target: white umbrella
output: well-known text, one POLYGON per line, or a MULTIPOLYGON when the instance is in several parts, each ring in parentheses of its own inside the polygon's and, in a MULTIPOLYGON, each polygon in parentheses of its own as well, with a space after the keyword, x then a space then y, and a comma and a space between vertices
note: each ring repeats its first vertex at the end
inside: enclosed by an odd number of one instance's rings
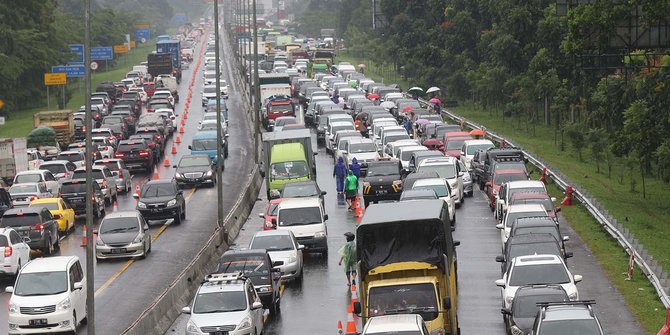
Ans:
POLYGON ((441 90, 437 87, 431 87, 425 92, 427 93, 431 93, 436 92, 441 90))
POLYGON ((385 101, 381 103, 380 106, 386 109, 391 109, 396 107, 395 103, 391 101, 385 101))
POLYGON ((423 89, 419 87, 413 87, 408 90, 409 91, 419 91, 423 92, 423 89))

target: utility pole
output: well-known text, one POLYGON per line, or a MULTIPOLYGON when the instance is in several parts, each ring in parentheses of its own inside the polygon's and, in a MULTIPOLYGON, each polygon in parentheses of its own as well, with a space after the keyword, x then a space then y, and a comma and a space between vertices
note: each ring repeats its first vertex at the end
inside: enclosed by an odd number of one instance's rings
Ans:
POLYGON ((95 335, 95 326, 94 265, 93 256, 94 258, 93 219, 93 184, 95 181, 92 177, 92 160, 93 158, 91 125, 92 121, 90 95, 91 97, 91 72, 90 67, 91 59, 90 50, 91 46, 90 27, 91 5, 89 0, 84 0, 84 26, 85 30, 84 43, 85 88, 85 118, 86 122, 85 141, 86 153, 85 157, 86 177, 86 241, 88 242, 86 246, 86 270, 87 324, 87 335, 95 335))
POLYGON ((252 105, 254 109, 253 113, 255 116, 254 129, 255 147, 256 149, 254 159, 257 165, 259 162, 259 157, 260 145, 259 141, 260 133, 260 122, 261 118, 260 105, 259 73, 258 54, 258 46, 257 15, 257 11, 256 0, 253 0, 253 40, 254 67, 253 94, 254 97, 252 105))
POLYGON ((215 60, 216 64, 215 71, 216 78, 215 85, 216 89, 217 131, 217 144, 216 171, 217 193, 217 223, 219 227, 223 229, 224 239, 228 244, 228 234, 224 226, 224 222, 223 205, 222 207, 223 199, 222 164, 223 156, 222 154, 224 137, 222 131, 222 125, 225 120, 222 120, 221 109, 221 95, 220 78, 221 74, 220 69, 221 64, 220 53, 219 19, 219 11, 218 0, 214 0, 214 15, 215 37, 215 60))
MULTIPOLYGON (((255 80, 251 80, 255 78, 251 68, 252 62, 248 57, 245 61, 245 69, 248 74, 249 90, 249 106, 253 108, 254 93, 254 89, 252 85, 255 84, 255 80)), ((256 29, 251 27, 251 12, 250 0, 246 0, 247 4, 247 13, 248 11, 247 20, 248 24, 247 25, 249 31, 249 35, 252 35, 256 29)), ((246 55, 255 57, 258 56, 253 52, 252 43, 255 43, 256 35, 250 37, 248 44, 248 51, 246 55)), ((258 119, 254 117, 252 119, 257 121, 258 119)), ((254 110, 254 114, 256 113, 254 110)), ((252 14, 255 15, 255 13, 252 14)))

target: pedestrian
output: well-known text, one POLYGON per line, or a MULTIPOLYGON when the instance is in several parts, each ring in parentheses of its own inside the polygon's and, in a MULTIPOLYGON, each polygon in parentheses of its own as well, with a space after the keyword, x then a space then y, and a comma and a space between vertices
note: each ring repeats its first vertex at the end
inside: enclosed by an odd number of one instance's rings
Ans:
POLYGON ((358 179, 353 173, 353 171, 349 170, 348 175, 345 180, 345 198, 348 205, 348 210, 353 210, 353 202, 357 195, 358 191, 358 179))
POLYGON ((357 158, 354 157, 352 160, 352 164, 350 165, 350 169, 356 177, 357 179, 360 178, 360 173, 361 167, 359 163, 358 162, 357 158))
POLYGON ((335 104, 339 104, 340 102, 339 95, 336 93, 334 93, 331 99, 335 104))
POLYGON ((347 241, 338 251, 341 256, 340 260, 338 265, 342 266, 344 262, 344 269, 347 279, 347 285, 351 287, 352 279, 355 279, 356 273, 356 266, 357 260, 356 249, 355 236, 352 232, 348 232, 344 234, 347 241))
POLYGON ((346 173, 347 169, 342 157, 339 157, 337 163, 336 163, 334 168, 333 175, 336 179, 336 188, 338 193, 342 193, 344 188, 344 180, 346 176, 347 172, 346 173))

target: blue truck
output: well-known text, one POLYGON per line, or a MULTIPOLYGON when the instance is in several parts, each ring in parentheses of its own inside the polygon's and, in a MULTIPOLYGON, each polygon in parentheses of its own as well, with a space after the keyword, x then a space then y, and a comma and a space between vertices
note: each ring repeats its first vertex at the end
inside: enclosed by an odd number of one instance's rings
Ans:
POLYGON ((180 41, 176 40, 164 40, 157 43, 156 52, 159 54, 168 53, 172 55, 173 68, 175 72, 175 76, 178 83, 180 83, 182 74, 181 71, 181 50, 180 41))

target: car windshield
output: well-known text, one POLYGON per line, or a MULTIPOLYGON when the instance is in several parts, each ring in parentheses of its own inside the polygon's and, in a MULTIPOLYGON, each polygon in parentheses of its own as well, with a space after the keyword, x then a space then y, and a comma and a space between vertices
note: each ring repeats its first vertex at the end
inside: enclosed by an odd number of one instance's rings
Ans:
POLYGON ((70 162, 76 162, 84 160, 82 155, 72 153, 74 154, 64 154, 58 155, 57 159, 60 160, 66 160, 70 162))
POLYGON ((32 193, 37 193, 38 191, 37 185, 31 184, 29 185, 15 185, 10 188, 9 191, 10 194, 32 193))
POLYGON ((306 162, 302 161, 290 161, 288 162, 276 163, 271 165, 272 180, 278 180, 307 177, 309 174, 306 162))
POLYGON ((419 149, 411 149, 409 150, 403 150, 401 153, 400 159, 403 161, 409 161, 413 153, 419 151, 425 151, 427 150, 419 149))
POLYGON ((444 185, 423 185, 421 186, 414 186, 413 189, 416 190, 430 190, 434 191, 438 198, 439 197, 445 197, 449 196, 448 188, 444 185))
POLYGON ((138 143, 123 143, 119 145, 118 151, 121 152, 130 152, 138 150, 144 149, 144 143, 140 142, 136 142, 138 143))
POLYGON ((155 184, 150 184, 144 189, 142 193, 142 197, 157 197, 174 196, 176 192, 175 191, 175 186, 171 183, 157 183, 155 184))
POLYGON ((400 175, 399 166, 396 164, 372 164, 369 165, 366 177, 379 176, 396 175, 400 175))
POLYGON ((295 245, 289 235, 278 235, 274 236, 255 236, 250 246, 251 249, 265 249, 269 251, 283 251, 294 250, 295 245))
POLYGON ((28 174, 25 174, 16 176, 14 183, 18 184, 21 183, 33 183, 42 181, 42 175, 38 173, 32 173, 28 174))
POLYGON ((465 139, 449 139, 447 142, 447 144, 446 149, 451 150, 456 150, 462 148, 465 139))
POLYGON ((116 161, 99 161, 94 163, 95 166, 104 166, 108 168, 109 170, 114 171, 118 171, 120 170, 119 165, 116 161))
POLYGON ((237 273, 241 272, 248 276, 255 276, 268 275, 269 271, 269 266, 266 262, 266 258, 263 256, 256 256, 251 255, 247 256, 223 260, 216 273, 237 273))
POLYGON ((475 155, 473 154, 480 150, 485 150, 489 148, 494 147, 493 145, 486 143, 483 144, 469 145, 468 144, 466 154, 469 155, 475 155))
POLYGON ((509 280, 509 286, 521 286, 539 284, 560 284, 569 283, 570 279, 564 265, 560 264, 545 264, 518 266, 514 267, 509 280))
POLYGON ((48 165, 41 165, 40 168, 41 169, 50 171, 53 175, 58 174, 65 173, 66 171, 65 165, 59 164, 50 164, 48 165))
POLYGON ((15 227, 32 226, 36 224, 41 223, 40 215, 36 213, 26 213, 22 215, 4 215, 0 220, 0 226, 5 227, 15 227))
POLYGON ((582 319, 572 320, 568 319, 566 320, 546 321, 542 322, 540 330, 537 334, 540 335, 566 335, 570 334, 589 335, 598 335, 602 334, 595 320, 596 319, 582 319))
POLYGON ((350 143, 348 152, 351 153, 375 152, 377 151, 376 147, 374 143, 365 142, 363 143, 350 143))
POLYGON ((436 319, 439 313, 437 303, 437 299, 435 291, 435 287, 430 284, 425 283, 423 284, 415 284, 374 287, 370 289, 368 311, 368 316, 374 316, 400 314, 420 314, 426 322, 436 319))
POLYGON ((339 126, 335 126, 331 127, 331 134, 335 134, 339 131, 346 130, 355 130, 354 126, 352 125, 343 125, 339 126))
POLYGON ((305 208, 293 208, 281 209, 278 214, 278 225, 286 227, 287 226, 293 226, 314 224, 318 224, 322 223, 321 212, 320 207, 307 207, 305 208))
POLYGON ((293 111, 293 108, 291 104, 283 104, 281 105, 271 105, 270 107, 270 111, 273 113, 279 113, 293 111))
POLYGON ((511 260, 511 259, 515 257, 522 256, 546 254, 559 256, 561 255, 560 250, 558 244, 551 242, 544 242, 540 243, 524 243, 511 245, 509 250, 509 254, 507 258, 511 260))
POLYGON ((34 296, 53 295, 67 292, 68 286, 67 273, 64 271, 56 271, 52 272, 46 272, 26 273, 22 272, 19 276, 13 293, 18 296, 34 296))
MULTIPOLYGON (((86 177, 86 171, 80 171, 75 171, 73 174, 72 179, 85 179, 86 177)), ((105 179, 104 175, 102 171, 103 170, 92 170, 92 173, 93 179, 105 179)))
POLYGON ((243 311, 247 309, 247 299, 243 290, 231 291, 199 293, 194 302, 192 313, 199 314, 232 312, 237 311, 243 311))
POLYGON ((514 299, 513 308, 513 314, 515 318, 534 318, 539 310, 537 303, 544 302, 560 302, 567 301, 567 297, 564 293, 562 294, 552 294, 538 295, 518 296, 514 299))
POLYGON ((214 86, 205 86, 203 90, 203 93, 206 94, 212 94, 216 93, 216 87, 214 86))
POLYGON ((60 190, 62 194, 82 193, 86 193, 86 188, 85 183, 68 183, 62 185, 60 190))
POLYGON ((215 138, 213 139, 194 139, 192 143, 191 150, 197 151, 212 150, 216 150, 217 148, 216 143, 217 143, 215 138))
POLYGON ((179 167, 188 167, 205 166, 209 166, 210 164, 209 157, 207 156, 203 156, 201 157, 184 157, 180 160, 179 165, 179 167))
POLYGON ((550 198, 534 198, 532 199, 516 199, 512 200, 511 205, 516 204, 541 204, 548 211, 552 211, 554 208, 553 204, 550 198))
POLYGON ((171 106, 167 103, 150 103, 150 107, 155 110, 163 108, 171 108, 171 106))
POLYGON ((528 179, 525 173, 506 173, 504 174, 497 174, 495 175, 493 184, 497 185, 501 185, 507 182, 515 181, 526 180, 528 179))
POLYGON ((123 123, 123 118, 121 117, 107 117, 103 119, 102 124, 107 125, 119 124, 123 123))
POLYGON ((456 178, 456 168, 455 164, 436 164, 432 165, 427 165, 419 166, 416 172, 436 172, 440 178, 451 179, 456 178))
POLYGON ((59 207, 57 203, 53 203, 51 202, 49 203, 40 203, 32 204, 28 207, 42 207, 46 208, 51 211, 52 210, 56 211, 59 210, 59 207))
POLYGON ((385 136, 383 144, 385 145, 388 143, 394 142, 399 140, 408 139, 409 139, 409 135, 405 133, 395 133, 385 136))
MULTIPOLYGON (((537 234, 551 234, 558 241, 562 240, 561 239, 556 225, 552 226, 545 226, 523 227, 519 227, 514 229, 514 235, 537 234)), ((541 254, 539 251, 537 254, 541 254)), ((546 253, 549 254, 551 253, 546 253)))
POLYGON ((99 234, 110 234, 132 232, 139 232, 139 223, 137 217, 120 217, 118 218, 105 218, 100 225, 99 234))
POLYGON ((305 197, 318 196, 319 192, 314 184, 297 184, 299 185, 286 184, 282 192, 282 197, 284 198, 301 197, 305 197))
POLYGON ((547 216, 547 212, 539 212, 532 211, 528 212, 513 212, 509 213, 505 219, 506 220, 506 225, 507 227, 511 227, 515 220, 519 218, 538 216, 547 216))

